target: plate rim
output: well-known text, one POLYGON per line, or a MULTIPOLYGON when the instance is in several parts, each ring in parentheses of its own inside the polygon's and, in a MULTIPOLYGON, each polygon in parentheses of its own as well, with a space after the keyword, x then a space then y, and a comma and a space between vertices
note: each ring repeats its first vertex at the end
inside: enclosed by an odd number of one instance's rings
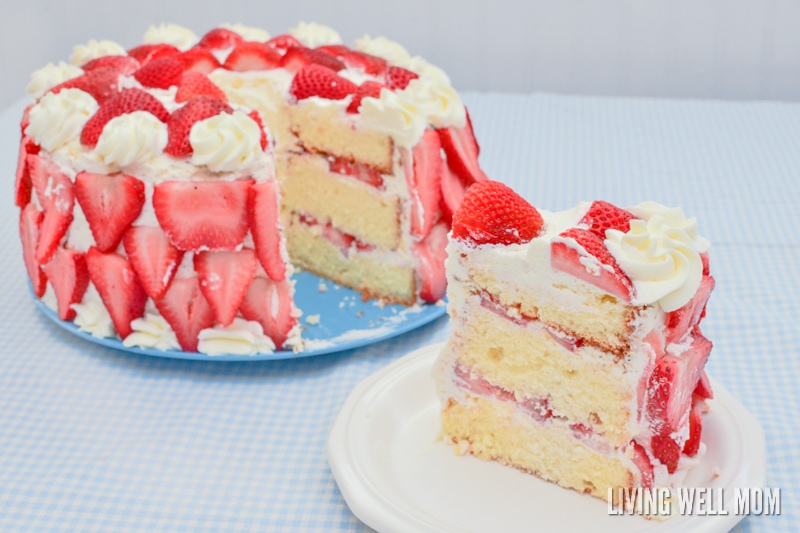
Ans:
MULTIPOLYGON (((361 423, 356 411, 371 394, 389 388, 393 382, 409 379, 421 366, 432 368, 437 355, 446 343, 436 342, 414 349, 361 381, 353 389, 343 404, 330 430, 326 444, 326 457, 339 489, 352 513, 368 526, 380 531, 418 531, 422 529, 433 531, 453 531, 453 526, 428 513, 422 517, 412 514, 383 495, 364 472, 348 445, 351 429, 361 423)), ((734 424, 738 434, 743 435, 742 455, 749 460, 738 465, 736 474, 730 481, 742 487, 757 487, 766 485, 766 441, 762 426, 754 416, 723 386, 712 378, 714 401, 739 415, 733 418, 725 417, 726 423, 734 424)), ((678 516, 662 522, 655 521, 645 530, 654 532, 677 531, 714 532, 729 531, 746 516, 732 513, 727 515, 707 516, 692 515, 678 516)), ((553 490, 565 490, 554 485, 553 490)))

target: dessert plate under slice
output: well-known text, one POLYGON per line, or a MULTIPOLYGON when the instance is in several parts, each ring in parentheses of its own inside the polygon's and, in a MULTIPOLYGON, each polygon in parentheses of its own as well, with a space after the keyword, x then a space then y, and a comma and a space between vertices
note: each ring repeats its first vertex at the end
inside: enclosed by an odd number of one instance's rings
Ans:
MULTIPOLYGON (((634 515, 610 516, 606 502, 562 488, 511 468, 469 456, 458 456, 439 439, 439 405, 431 373, 433 363, 443 344, 436 344, 419 349, 396 361, 357 385, 341 409, 328 438, 328 461, 342 494, 353 513, 371 528, 385 532, 454 531, 473 532, 588 531, 599 532, 728 531, 744 517, 733 514, 713 516, 686 515, 659 522, 634 515)), ((703 438, 708 450, 700 464, 690 471, 685 483, 686 487, 722 488, 727 502, 736 488, 764 487, 766 468, 764 434, 759 424, 730 393, 714 382, 715 400, 710 401, 711 411, 704 418, 703 438)))
POLYGON ((87 341, 132 353, 169 358, 214 361, 249 361, 287 359, 319 355, 347 350, 378 342, 401 334, 422 326, 443 315, 447 311, 444 303, 412 306, 392 305, 379 306, 376 300, 362 301, 360 293, 327 280, 306 271, 295 275, 296 283, 295 299, 298 307, 304 311, 300 320, 304 328, 303 337, 308 343, 308 347, 301 352, 279 351, 267 354, 245 355, 221 355, 211 356, 204 353, 125 347, 119 339, 98 338, 80 330, 71 322, 60 320, 57 314, 41 301, 37 299, 38 306, 47 317, 69 332, 87 341), (319 323, 312 325, 307 320, 308 316, 319 315, 319 323))

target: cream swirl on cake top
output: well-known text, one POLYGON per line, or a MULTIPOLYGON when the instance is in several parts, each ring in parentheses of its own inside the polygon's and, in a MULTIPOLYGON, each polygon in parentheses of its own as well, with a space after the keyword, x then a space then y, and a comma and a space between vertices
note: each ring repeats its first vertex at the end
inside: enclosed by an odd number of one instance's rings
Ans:
POLYGON ((143 44, 169 44, 183 51, 187 50, 196 44, 199 40, 198 36, 191 30, 177 24, 169 23, 162 23, 157 26, 152 24, 145 32, 143 39, 143 44))
POLYGON ((98 108, 96 100, 89 94, 81 90, 71 88, 61 90, 57 94, 49 93, 42 97, 40 101, 31 108, 29 115, 30 122, 25 131, 25 135, 30 135, 34 141, 48 151, 54 151, 72 141, 79 138, 85 124, 98 108))
POLYGON ((50 89, 64 82, 79 76, 83 74, 83 70, 76 66, 66 63, 62 61, 57 64, 49 63, 45 66, 35 71, 31 74, 30 81, 26 88, 27 92, 37 99, 44 95, 50 89))
POLYGON ((233 31, 243 37, 246 41, 265 42, 270 38, 269 34, 266 30, 256 27, 249 26, 238 23, 233 24, 223 23, 219 27, 233 31))
POLYGON ((241 111, 236 110, 233 114, 222 113, 198 122, 192 126, 189 137, 189 141, 193 150, 191 161, 193 165, 205 165, 213 172, 226 171, 232 171, 246 167, 253 162, 261 151, 261 130, 254 120, 241 111))
POLYGON ((618 263, 620 267, 631 280, 636 292, 632 302, 637 305, 649 305, 657 302, 665 312, 671 312, 688 303, 696 292, 702 280, 703 263, 700 254, 708 250, 708 241, 697 234, 695 218, 686 219, 682 210, 664 207, 654 202, 648 202, 627 210, 642 218, 630 220, 630 230, 626 233, 611 229, 607 230, 605 244, 618 263))
POLYGON ((417 104, 414 99, 409 97, 409 93, 402 91, 397 93, 385 88, 381 90, 379 98, 364 97, 358 110, 362 123, 367 127, 392 135, 396 143, 407 148, 411 148, 419 141, 428 125, 428 119, 424 109, 417 104))
POLYGON ((437 128, 453 126, 453 127, 460 128, 466 125, 466 112, 458 94, 450 85, 436 84, 426 79, 413 79, 402 92, 408 94, 409 98, 416 102, 423 111, 432 125, 437 128))
POLYGON ((371 38, 368 34, 354 42, 354 46, 356 50, 385 59, 390 63, 395 65, 402 66, 411 60, 411 57, 407 50, 400 44, 385 37, 379 36, 375 38, 371 38))
POLYGON ((289 33, 304 45, 310 48, 315 48, 319 46, 341 44, 342 40, 338 32, 327 26, 313 22, 308 23, 304 22, 300 22, 297 27, 290 30, 289 33))
POLYGON ((102 40, 98 41, 93 39, 84 45, 76 45, 70 57, 70 62, 77 66, 81 66, 92 60, 102 57, 112 55, 127 55, 126 49, 117 43, 109 40, 102 40))
POLYGON ((166 125, 148 111, 136 111, 131 113, 121 115, 110 120, 104 127, 95 147, 95 151, 106 165, 120 169, 138 162, 146 162, 162 153, 167 144, 168 136, 166 125))

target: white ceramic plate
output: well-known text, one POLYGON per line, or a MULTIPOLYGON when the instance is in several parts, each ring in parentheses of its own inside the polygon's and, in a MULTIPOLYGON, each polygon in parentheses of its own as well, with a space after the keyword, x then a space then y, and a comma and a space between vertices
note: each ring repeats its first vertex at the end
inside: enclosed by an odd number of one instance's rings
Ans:
MULTIPOLYGON (((452 531, 474 532, 587 531, 599 532, 680 531, 714 532, 731 530, 743 517, 732 513, 726 516, 678 516, 663 522, 647 520, 635 515, 609 516, 606 502, 559 487, 513 469, 472 457, 455 455, 451 447, 439 440, 439 404, 431 375, 432 365, 442 346, 437 343, 412 352, 361 382, 350 394, 335 422, 328 439, 328 460, 339 487, 349 507, 358 518, 374 529, 387 532, 452 531)), ((766 450, 763 432, 759 424, 742 405, 718 384, 713 383, 715 399, 710 401, 711 412, 704 417, 703 438, 708 450, 701 463, 690 472, 684 484, 689 487, 723 488, 727 497, 732 498, 734 488, 764 487, 766 471, 766 450)))

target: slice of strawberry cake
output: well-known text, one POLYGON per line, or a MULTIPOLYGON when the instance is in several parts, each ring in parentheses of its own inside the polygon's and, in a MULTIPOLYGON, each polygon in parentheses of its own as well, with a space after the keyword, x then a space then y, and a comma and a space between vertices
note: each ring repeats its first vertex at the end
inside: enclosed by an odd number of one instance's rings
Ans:
POLYGON ((445 295, 444 253, 452 215, 470 184, 486 179, 477 162, 478 150, 466 110, 442 71, 387 39, 366 37, 347 48, 331 28, 303 22, 291 32, 271 38, 263 29, 224 24, 200 37, 176 24, 150 27, 142 45, 128 49, 108 40, 75 47, 69 64, 50 65, 34 73, 28 89, 36 99, 24 112, 15 190, 24 258, 34 293, 66 319, 98 337, 121 337, 125 345, 220 354, 252 354, 280 349, 304 349, 294 297, 293 263, 374 297, 407 305, 437 301, 445 295))
POLYGON ((704 368, 712 346, 698 327, 714 284, 708 268, 708 242, 697 234, 695 219, 686 219, 681 211, 649 201, 624 210, 600 200, 557 213, 538 210, 502 183, 486 181, 471 186, 455 216, 447 250, 448 306, 453 330, 434 370, 442 406, 442 432, 458 451, 510 465, 560 485, 606 499, 611 488, 676 486, 704 452, 701 431, 705 400, 713 395, 704 368))

